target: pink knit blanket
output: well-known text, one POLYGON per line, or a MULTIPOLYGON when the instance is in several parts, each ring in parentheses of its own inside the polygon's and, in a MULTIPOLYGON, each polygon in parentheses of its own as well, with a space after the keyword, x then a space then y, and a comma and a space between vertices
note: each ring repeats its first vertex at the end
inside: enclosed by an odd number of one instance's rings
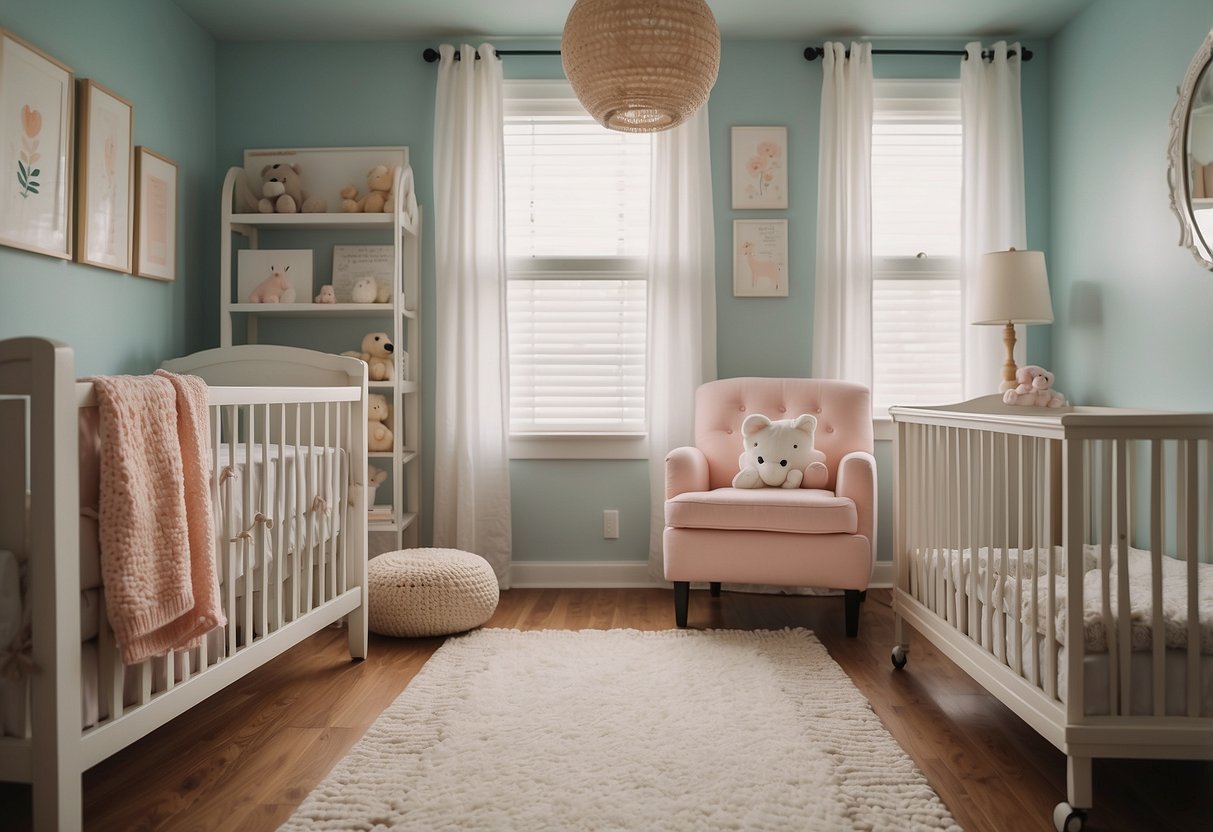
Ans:
POLYGON ((200 378, 159 371, 153 376, 112 376, 91 378, 98 398, 101 436, 99 538, 107 614, 125 663, 130 664, 173 650, 195 646, 206 632, 227 622, 219 603, 214 551, 214 525, 209 487, 211 474, 207 452, 210 442, 206 385, 200 378))

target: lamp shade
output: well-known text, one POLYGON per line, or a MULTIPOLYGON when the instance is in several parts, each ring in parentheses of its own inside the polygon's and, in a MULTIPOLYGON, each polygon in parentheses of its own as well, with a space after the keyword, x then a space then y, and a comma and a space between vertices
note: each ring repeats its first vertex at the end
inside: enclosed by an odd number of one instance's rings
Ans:
POLYGON ((984 254, 975 287, 971 322, 975 324, 1029 324, 1052 323, 1053 317, 1044 254, 1039 251, 1022 251, 1013 249, 984 254))
POLYGON ((566 20, 561 42, 562 66, 576 96, 589 113, 604 127, 625 132, 654 132, 672 128, 689 118, 707 99, 719 73, 720 35, 714 16, 704 0, 576 0, 566 20))

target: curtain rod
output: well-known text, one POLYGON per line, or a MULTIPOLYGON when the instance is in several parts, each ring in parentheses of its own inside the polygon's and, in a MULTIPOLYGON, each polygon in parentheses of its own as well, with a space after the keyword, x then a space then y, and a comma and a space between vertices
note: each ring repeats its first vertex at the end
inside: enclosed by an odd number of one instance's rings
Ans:
MULTIPOLYGON (((494 51, 498 57, 516 55, 561 55, 560 50, 503 50, 499 49, 494 51)), ((440 54, 436 49, 430 48, 426 48, 423 52, 423 57, 426 62, 433 63, 439 60, 440 54)), ((461 60, 461 53, 457 51, 454 54, 454 60, 461 60)), ((475 56, 479 59, 479 53, 475 56)))
MULTIPOLYGON (((936 50, 914 49, 872 49, 872 55, 926 55, 963 56, 967 61, 967 52, 963 50, 936 50)), ((824 47, 807 47, 804 51, 804 56, 807 61, 813 61, 824 56, 824 47)), ((1022 61, 1026 62, 1032 60, 1033 52, 1029 49, 1023 48, 1022 61)), ((983 59, 990 60, 994 54, 992 50, 984 50, 982 54, 983 59)), ((1008 57, 1013 57, 1018 53, 1013 49, 1008 51, 1008 57)), ((851 56, 849 48, 846 52, 847 57, 851 56)))
MULTIPOLYGON (((967 59, 967 51, 961 50, 880 49, 872 49, 872 55, 927 55, 960 56, 967 59)), ((542 55, 561 55, 560 50, 495 50, 496 56, 525 55, 535 56, 542 55)), ((824 56, 824 47, 807 47, 804 51, 805 60, 813 61, 824 56)), ((439 60, 440 54, 436 49, 426 48, 423 52, 423 57, 426 62, 433 63, 439 60)), ((1023 48, 1022 61, 1026 62, 1032 60, 1033 52, 1029 49, 1023 48)), ((990 49, 982 52, 982 57, 988 60, 994 55, 990 49)), ((1008 51, 1008 57, 1014 57, 1017 53, 1013 49, 1008 51)), ((459 61, 461 53, 455 52, 454 58, 459 61)))

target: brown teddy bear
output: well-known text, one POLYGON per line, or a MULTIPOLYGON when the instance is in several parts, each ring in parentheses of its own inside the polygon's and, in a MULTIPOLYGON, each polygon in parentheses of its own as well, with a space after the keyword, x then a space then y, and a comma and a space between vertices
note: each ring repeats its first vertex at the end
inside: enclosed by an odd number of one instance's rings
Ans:
POLYGON ((350 213, 363 212, 369 213, 390 212, 394 211, 395 203, 393 191, 398 169, 380 165, 371 169, 367 176, 368 192, 362 196, 358 196, 358 188, 351 183, 339 192, 342 199, 342 211, 350 213))
POLYGON ((327 203, 322 199, 306 194, 303 189, 301 170, 298 164, 275 163, 262 168, 258 193, 253 193, 242 177, 238 187, 239 212, 282 213, 322 213, 327 211, 327 203))

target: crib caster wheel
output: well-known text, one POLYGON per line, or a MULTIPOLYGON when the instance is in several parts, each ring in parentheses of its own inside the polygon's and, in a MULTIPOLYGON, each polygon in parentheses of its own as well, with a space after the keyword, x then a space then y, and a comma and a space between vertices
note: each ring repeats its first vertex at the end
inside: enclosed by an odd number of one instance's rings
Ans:
POLYGON ((1087 812, 1074 808, 1067 802, 1061 802, 1055 807, 1053 815, 1054 826, 1057 832, 1081 832, 1085 825, 1087 812))
POLYGON ((892 648, 891 657, 891 661, 894 668, 898 670, 904 668, 908 660, 908 652, 901 646, 899 645, 892 648))

